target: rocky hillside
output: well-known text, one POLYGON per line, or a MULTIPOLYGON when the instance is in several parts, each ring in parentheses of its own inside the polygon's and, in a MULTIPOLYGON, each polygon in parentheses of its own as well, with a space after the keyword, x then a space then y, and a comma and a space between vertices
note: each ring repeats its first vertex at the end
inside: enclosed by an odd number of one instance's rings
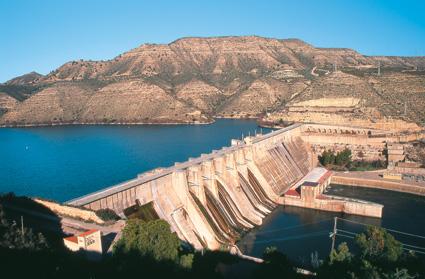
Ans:
MULTIPOLYGON (((45 76, 33 73, 19 77, 0 85, 0 125, 35 125, 69 123, 205 123, 211 121, 212 117, 255 117, 267 115, 273 121, 284 118, 295 104, 308 100, 350 97, 359 100, 355 105, 358 115, 367 110, 366 117, 395 118, 417 122, 425 121, 424 107, 425 103, 425 57, 375 57, 365 56, 349 49, 317 48, 297 39, 280 40, 249 36, 244 37, 183 38, 166 45, 145 44, 108 61, 73 61, 67 63, 45 76)), ((339 107, 334 104, 329 107, 339 107)))

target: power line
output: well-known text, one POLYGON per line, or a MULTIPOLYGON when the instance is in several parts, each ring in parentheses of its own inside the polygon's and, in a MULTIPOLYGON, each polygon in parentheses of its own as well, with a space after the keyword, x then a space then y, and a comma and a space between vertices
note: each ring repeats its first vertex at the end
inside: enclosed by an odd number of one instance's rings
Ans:
POLYGON ((317 232, 300 235, 293 236, 281 238, 277 238, 265 240, 255 241, 256 244, 264 243, 275 242, 300 239, 311 237, 315 237, 329 234, 327 230, 322 230, 324 231, 319 231, 317 232))
POLYGON ((423 254, 425 254, 425 252, 412 249, 402 248, 403 250, 411 252, 412 251, 416 253, 423 254))
POLYGON ((416 245, 403 244, 403 246, 406 246, 418 249, 422 249, 425 250, 425 248, 424 247, 414 246, 416 245))
POLYGON ((358 235, 356 233, 344 230, 340 229, 337 229, 337 232, 343 232, 349 234, 351 234, 355 236, 358 235))
POLYGON ((352 239, 356 238, 355 237, 341 234, 337 234, 337 236, 340 236, 352 239))
POLYGON ((284 227, 276 229, 264 231, 257 232, 256 235, 260 235, 270 233, 281 231, 289 230, 292 229, 304 227, 308 226, 322 223, 331 221, 333 218, 329 219, 326 219, 319 221, 303 224, 286 227, 284 227))
MULTIPOLYGON (((400 242, 402 245, 403 246, 402 249, 406 251, 411 251, 416 253, 423 254, 425 255, 425 247, 423 247, 407 244, 400 242)), ((352 236, 357 234, 356 233, 344 230, 340 230, 338 229, 336 234, 335 235, 351 239, 353 239, 356 237, 352 236), (351 234, 351 235, 347 235, 339 233, 337 232, 340 231, 341 231, 345 233, 351 234)))
MULTIPOLYGON (((392 229, 384 228, 386 227, 380 227, 388 231, 405 235, 416 237, 420 238, 425 239, 425 236, 418 235, 410 233, 400 231, 392 229)), ((359 224, 365 226, 370 226, 372 225, 356 221, 346 219, 338 217, 337 217, 338 219, 349 222, 359 224)))
MULTIPOLYGON (((360 222, 350 220, 338 217, 334 217, 334 225, 333 232, 330 233, 330 237, 332 237, 332 247, 331 251, 335 250, 334 249, 334 245, 336 236, 339 236, 351 239, 355 239, 355 237, 357 233, 350 231, 341 229, 337 229, 337 219, 338 219, 356 224, 359 224, 365 226, 370 226, 370 225, 360 222)), ((425 255, 425 247, 423 247, 407 244, 400 242, 402 246, 402 249, 409 252, 412 252, 425 255)), ((382 227, 382 228, 387 230, 388 231, 397 233, 410 236, 421 238, 425 239, 425 237, 420 235, 413 234, 399 231, 397 230, 389 229, 382 227)))

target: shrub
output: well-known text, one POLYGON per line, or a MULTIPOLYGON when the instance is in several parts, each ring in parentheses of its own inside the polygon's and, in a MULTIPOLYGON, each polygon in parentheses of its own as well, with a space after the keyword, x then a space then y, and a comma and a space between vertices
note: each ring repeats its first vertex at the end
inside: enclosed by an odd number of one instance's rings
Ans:
POLYGON ((330 165, 335 163, 335 155, 333 151, 329 150, 325 150, 322 154, 322 155, 319 156, 319 160, 321 164, 325 166, 330 165))
POLYGON ((351 157, 351 150, 350 150, 346 148, 344 150, 339 152, 336 155, 335 152, 331 150, 325 150, 318 158, 320 163, 325 166, 332 165, 341 166, 339 167, 344 167, 348 165, 352 162, 351 157))
POLYGON ((183 268, 187 269, 191 269, 193 264, 194 256, 194 254, 185 254, 187 255, 182 255, 180 258, 180 266, 183 268))
POLYGON ((120 219, 120 218, 113 210, 109 209, 101 209, 96 211, 96 215, 104 221, 115 221, 120 219))
POLYGON ((342 151, 338 152, 336 156, 335 157, 335 164, 339 166, 344 166, 349 164, 350 162, 351 164, 351 150, 350 150, 346 148, 342 151))
POLYGON ((24 249, 30 251, 39 251, 47 249, 48 245, 44 236, 40 233, 34 233, 32 229, 27 227, 21 228, 15 222, 11 223, 6 219, 2 206, 0 204, 0 247, 11 249, 15 249, 20 250, 24 249))
POLYGON ((170 261, 175 262, 178 260, 180 245, 180 241, 176 234, 172 233, 169 225, 165 220, 144 221, 136 219, 129 219, 124 229, 122 237, 117 243, 114 248, 114 254, 127 253, 132 253, 136 252, 142 256, 152 257, 155 261, 170 261))

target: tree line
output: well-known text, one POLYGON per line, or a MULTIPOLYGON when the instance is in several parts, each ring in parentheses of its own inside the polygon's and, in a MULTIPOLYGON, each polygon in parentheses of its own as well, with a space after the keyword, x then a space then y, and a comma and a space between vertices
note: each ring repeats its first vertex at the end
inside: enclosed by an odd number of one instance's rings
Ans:
MULTIPOLYGON (((169 224, 163 220, 144 221, 137 219, 130 219, 123 230, 121 239, 116 243, 111 256, 105 256, 98 262, 88 261, 83 253, 74 253, 67 250, 61 242, 55 243, 47 241, 43 234, 35 232, 30 228, 22 227, 9 220, 0 205, 0 254, 1 264, 0 275, 4 278, 27 278, 31 277, 42 278, 128 278, 221 278, 226 277, 226 272, 221 271, 223 267, 247 264, 252 265, 245 277, 252 278, 304 278, 313 276, 301 274, 297 271, 297 265, 274 247, 269 247, 264 251, 262 264, 247 263, 225 251, 194 251, 187 243, 183 243, 171 229, 169 224)), ((380 279, 397 278, 404 279, 425 277, 425 263, 423 259, 410 252, 403 250, 403 245, 384 229, 376 227, 368 227, 366 231, 356 236, 353 247, 343 242, 324 260, 317 259, 312 265, 311 270, 317 278, 371 278, 380 279)))
POLYGON ((380 160, 371 161, 367 161, 363 160, 364 155, 361 151, 356 155, 363 159, 359 160, 352 160, 352 153, 350 149, 346 148, 344 150, 337 152, 329 149, 325 151, 320 155, 318 157, 320 164, 330 169, 337 170, 365 171, 386 168, 386 163, 380 160))

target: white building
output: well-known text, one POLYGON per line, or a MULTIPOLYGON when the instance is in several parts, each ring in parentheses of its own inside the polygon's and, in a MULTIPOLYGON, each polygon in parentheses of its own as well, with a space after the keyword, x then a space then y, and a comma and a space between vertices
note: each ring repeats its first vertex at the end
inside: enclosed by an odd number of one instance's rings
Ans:
POLYGON ((80 234, 64 238, 64 245, 72 251, 76 251, 83 250, 89 252, 94 252, 100 255, 103 253, 102 244, 102 235, 101 231, 97 230, 90 230, 80 234))

